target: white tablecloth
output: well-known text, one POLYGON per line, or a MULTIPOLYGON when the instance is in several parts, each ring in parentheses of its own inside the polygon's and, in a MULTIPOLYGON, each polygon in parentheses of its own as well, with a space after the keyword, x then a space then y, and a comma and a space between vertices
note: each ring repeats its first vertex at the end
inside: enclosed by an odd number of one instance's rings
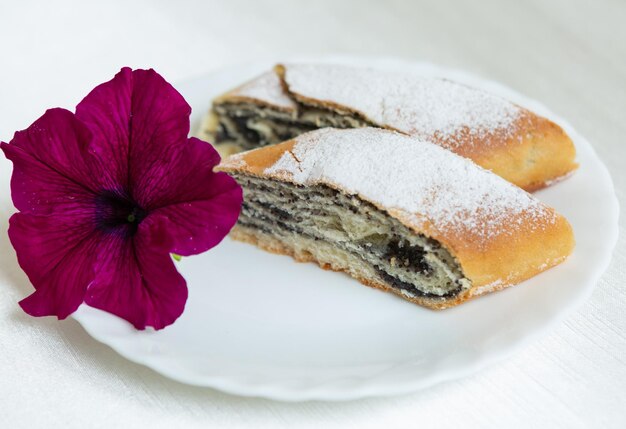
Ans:
MULTIPOLYGON (((500 81, 544 103, 570 121, 590 140, 611 171, 621 203, 625 203, 626 151, 626 3, 617 0, 591 1, 578 0, 509 2, 499 0, 426 2, 321 0, 313 1, 109 1, 95 2, 58 2, 2 1, 0 7, 0 139, 7 141, 15 130, 24 128, 51 106, 72 108, 93 85, 109 79, 122 66, 153 67, 174 83, 235 62, 297 54, 353 53, 407 57, 460 68, 500 81)), ((290 404, 229 396, 215 391, 182 385, 126 360, 89 337, 74 320, 31 319, 18 308, 17 301, 30 293, 31 287, 19 268, 5 232, 0 233, 0 428, 69 427, 136 427, 164 428, 293 427, 522 427, 626 427, 626 243, 620 239, 611 265, 586 304, 543 339, 507 361, 471 377, 405 396, 337 403, 322 402, 290 404)), ((5 178, 0 182, 0 229, 4 231, 12 209, 5 178)), ((12 165, 0 156, 0 178, 12 165)))

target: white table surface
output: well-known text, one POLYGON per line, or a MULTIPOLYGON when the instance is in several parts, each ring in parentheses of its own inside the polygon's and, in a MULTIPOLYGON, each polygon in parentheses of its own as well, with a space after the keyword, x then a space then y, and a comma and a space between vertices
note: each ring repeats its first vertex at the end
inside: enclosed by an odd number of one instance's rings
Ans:
MULTIPOLYGON (((347 53, 395 56, 428 61, 464 69, 504 83, 525 94, 538 99, 571 122, 591 141, 611 172, 622 205, 626 204, 626 2, 619 0, 589 1, 432 1, 428 2, 319 0, 313 1, 154 1, 1 1, 0 6, 0 140, 8 141, 15 130, 25 128, 48 107, 59 106, 71 109, 91 87, 112 77, 121 66, 152 67, 175 83, 236 62, 301 54, 347 53)), ((16 304, 32 290, 4 233, 0 232, 0 428, 71 427, 196 428, 333 427, 475 427, 626 428, 626 242, 620 238, 612 263, 586 304, 548 335, 509 360, 473 376, 405 396, 338 403, 315 402, 288 404, 259 399, 241 398, 173 382, 145 368, 124 360, 109 348, 92 340, 75 321, 27 317, 16 304)), ((5 231, 12 210, 7 183, 0 183, 0 230, 5 231)), ((0 172, 12 166, 0 156, 0 172)))

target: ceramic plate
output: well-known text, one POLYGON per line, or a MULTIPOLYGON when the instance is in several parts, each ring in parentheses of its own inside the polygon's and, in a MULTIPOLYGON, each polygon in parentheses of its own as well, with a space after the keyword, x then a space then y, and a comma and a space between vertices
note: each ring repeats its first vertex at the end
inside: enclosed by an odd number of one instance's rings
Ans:
MULTIPOLYGON (((460 72, 426 64, 387 59, 343 58, 313 60, 357 64, 451 78, 498 94, 547 117, 560 124, 575 141, 581 167, 572 177, 536 195, 568 218, 574 227, 577 243, 576 251, 565 263, 517 286, 441 312, 424 309, 385 293, 365 287, 344 274, 324 271, 313 264, 295 263, 291 258, 266 253, 248 245, 227 240, 206 254, 183 259, 177 266, 188 282, 189 298, 185 312, 175 324, 162 331, 135 331, 125 320, 83 305, 74 316, 92 336, 127 358, 180 382, 209 387, 236 394, 286 400, 343 400, 408 392, 469 374, 508 356, 543 333, 583 302, 608 264, 617 236, 618 206, 610 176, 590 144, 568 124, 539 103, 498 84, 460 72)), ((197 125, 213 97, 272 67, 272 62, 236 66, 176 85, 193 108, 193 121, 197 125)))

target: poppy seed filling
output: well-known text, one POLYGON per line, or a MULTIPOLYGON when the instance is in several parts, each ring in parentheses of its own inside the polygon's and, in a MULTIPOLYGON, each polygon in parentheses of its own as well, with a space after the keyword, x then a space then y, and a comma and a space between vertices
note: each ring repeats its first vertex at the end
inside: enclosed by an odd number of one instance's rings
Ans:
MULTIPOLYGON (((295 137, 311 130, 328 127, 341 128, 356 128, 371 125, 370 123, 353 115, 347 115, 332 111, 303 105, 299 106, 299 111, 292 114, 267 107, 261 107, 247 103, 223 103, 214 105, 214 111, 218 119, 218 125, 212 140, 219 144, 224 143, 235 143, 245 150, 278 143, 295 137)), ((210 134, 210 130, 205 131, 210 134)))
POLYGON ((372 277, 408 296, 424 296, 443 300, 453 297, 471 286, 454 257, 436 241, 420 234, 416 234, 398 221, 357 196, 344 193, 323 185, 301 186, 285 182, 264 180, 250 175, 236 174, 235 178, 244 189, 244 202, 238 223, 239 227, 256 231, 308 252, 323 252, 346 265, 357 263, 362 270, 367 270, 372 277))

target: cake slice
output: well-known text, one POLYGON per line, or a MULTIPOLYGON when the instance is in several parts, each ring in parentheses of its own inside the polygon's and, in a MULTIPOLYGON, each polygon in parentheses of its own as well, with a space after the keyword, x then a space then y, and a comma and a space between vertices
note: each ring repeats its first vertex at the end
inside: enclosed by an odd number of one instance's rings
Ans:
POLYGON ((364 128, 345 130, 327 128, 306 133, 290 141, 230 156, 218 168, 230 173, 244 189, 244 202, 240 219, 231 234, 233 238, 254 244, 268 251, 290 255, 299 261, 314 261, 324 268, 346 272, 364 284, 394 293, 410 301, 427 307, 439 309, 457 305, 475 296, 519 283, 563 261, 572 251, 574 244, 572 229, 566 219, 524 191, 481 167, 438 146, 391 131, 375 128, 364 128))
POLYGON ((350 128, 374 126, 393 130, 432 142, 469 159, 527 190, 539 189, 576 169, 574 145, 561 128, 552 122, 495 95, 448 80, 423 77, 411 74, 327 64, 279 64, 275 69, 215 99, 212 110, 203 127, 205 139, 216 143, 221 152, 227 154, 281 142, 311 130, 325 127, 350 128))

